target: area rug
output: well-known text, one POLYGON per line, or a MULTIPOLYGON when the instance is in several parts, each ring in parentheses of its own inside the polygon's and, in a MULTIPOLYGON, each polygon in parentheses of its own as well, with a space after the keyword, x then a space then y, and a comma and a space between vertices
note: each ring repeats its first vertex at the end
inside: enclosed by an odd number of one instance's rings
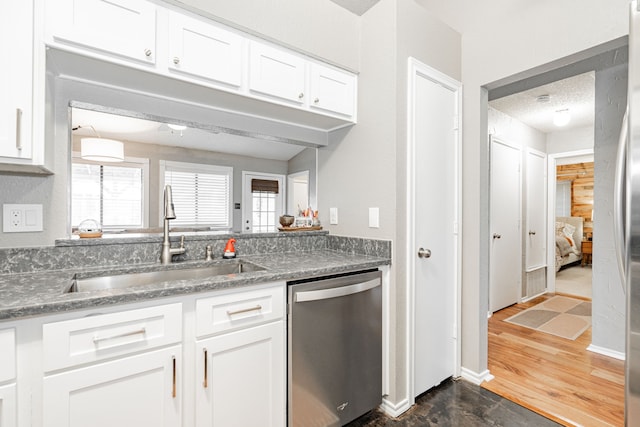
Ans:
POLYGON ((504 321, 571 340, 575 340, 591 326, 591 302, 576 299, 562 296, 555 296, 524 311, 506 319, 504 321))

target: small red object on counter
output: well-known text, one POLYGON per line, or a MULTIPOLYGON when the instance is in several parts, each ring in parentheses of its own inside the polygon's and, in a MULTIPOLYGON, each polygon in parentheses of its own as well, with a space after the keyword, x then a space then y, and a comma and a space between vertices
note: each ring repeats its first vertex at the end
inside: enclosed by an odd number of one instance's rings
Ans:
POLYGON ((236 241, 234 238, 230 238, 227 242, 224 251, 223 258, 228 259, 235 258, 236 256, 235 249, 234 245, 236 241))

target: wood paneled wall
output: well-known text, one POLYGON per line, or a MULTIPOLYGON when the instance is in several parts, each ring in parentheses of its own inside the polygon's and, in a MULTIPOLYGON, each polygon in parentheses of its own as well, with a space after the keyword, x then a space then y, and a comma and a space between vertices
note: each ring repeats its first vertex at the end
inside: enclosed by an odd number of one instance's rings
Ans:
POLYGON ((593 229, 592 217, 593 204, 594 174, 594 162, 585 162, 573 164, 557 166, 557 181, 571 181, 571 216, 578 216, 584 218, 584 233, 592 233, 593 229))

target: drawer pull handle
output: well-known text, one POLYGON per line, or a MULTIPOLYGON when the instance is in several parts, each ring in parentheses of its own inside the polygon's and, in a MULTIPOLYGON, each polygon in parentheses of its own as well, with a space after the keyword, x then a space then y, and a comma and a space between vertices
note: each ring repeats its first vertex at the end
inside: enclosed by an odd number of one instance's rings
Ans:
POLYGON ((172 356, 172 367, 173 371, 172 376, 172 397, 176 399, 177 393, 177 381, 176 364, 176 360, 175 356, 172 356))
POLYGON ((243 313, 254 311, 258 311, 262 309, 262 306, 258 304, 254 307, 247 308, 245 309, 241 309, 233 311, 227 311, 227 315, 230 316, 243 313))
POLYGON ((203 387, 206 388, 208 387, 208 352, 206 348, 204 350, 204 376, 203 387))
POLYGON ((146 327, 145 329, 144 327, 134 331, 125 332, 120 334, 102 337, 94 337, 93 340, 94 344, 98 344, 103 341, 106 341, 125 337, 142 334, 146 334, 146 327))

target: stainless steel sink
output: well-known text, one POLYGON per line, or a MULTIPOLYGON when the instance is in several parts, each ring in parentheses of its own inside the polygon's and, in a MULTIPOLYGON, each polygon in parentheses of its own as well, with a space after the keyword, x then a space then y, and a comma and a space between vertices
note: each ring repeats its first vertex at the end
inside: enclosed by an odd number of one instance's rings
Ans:
POLYGON ((165 269, 151 271, 131 273, 114 274, 112 273, 88 277, 84 277, 79 274, 74 275, 72 282, 66 292, 71 293, 144 286, 164 282, 171 281, 201 279, 214 276, 226 275, 260 271, 266 270, 263 267, 243 261, 237 261, 206 266, 165 269))

